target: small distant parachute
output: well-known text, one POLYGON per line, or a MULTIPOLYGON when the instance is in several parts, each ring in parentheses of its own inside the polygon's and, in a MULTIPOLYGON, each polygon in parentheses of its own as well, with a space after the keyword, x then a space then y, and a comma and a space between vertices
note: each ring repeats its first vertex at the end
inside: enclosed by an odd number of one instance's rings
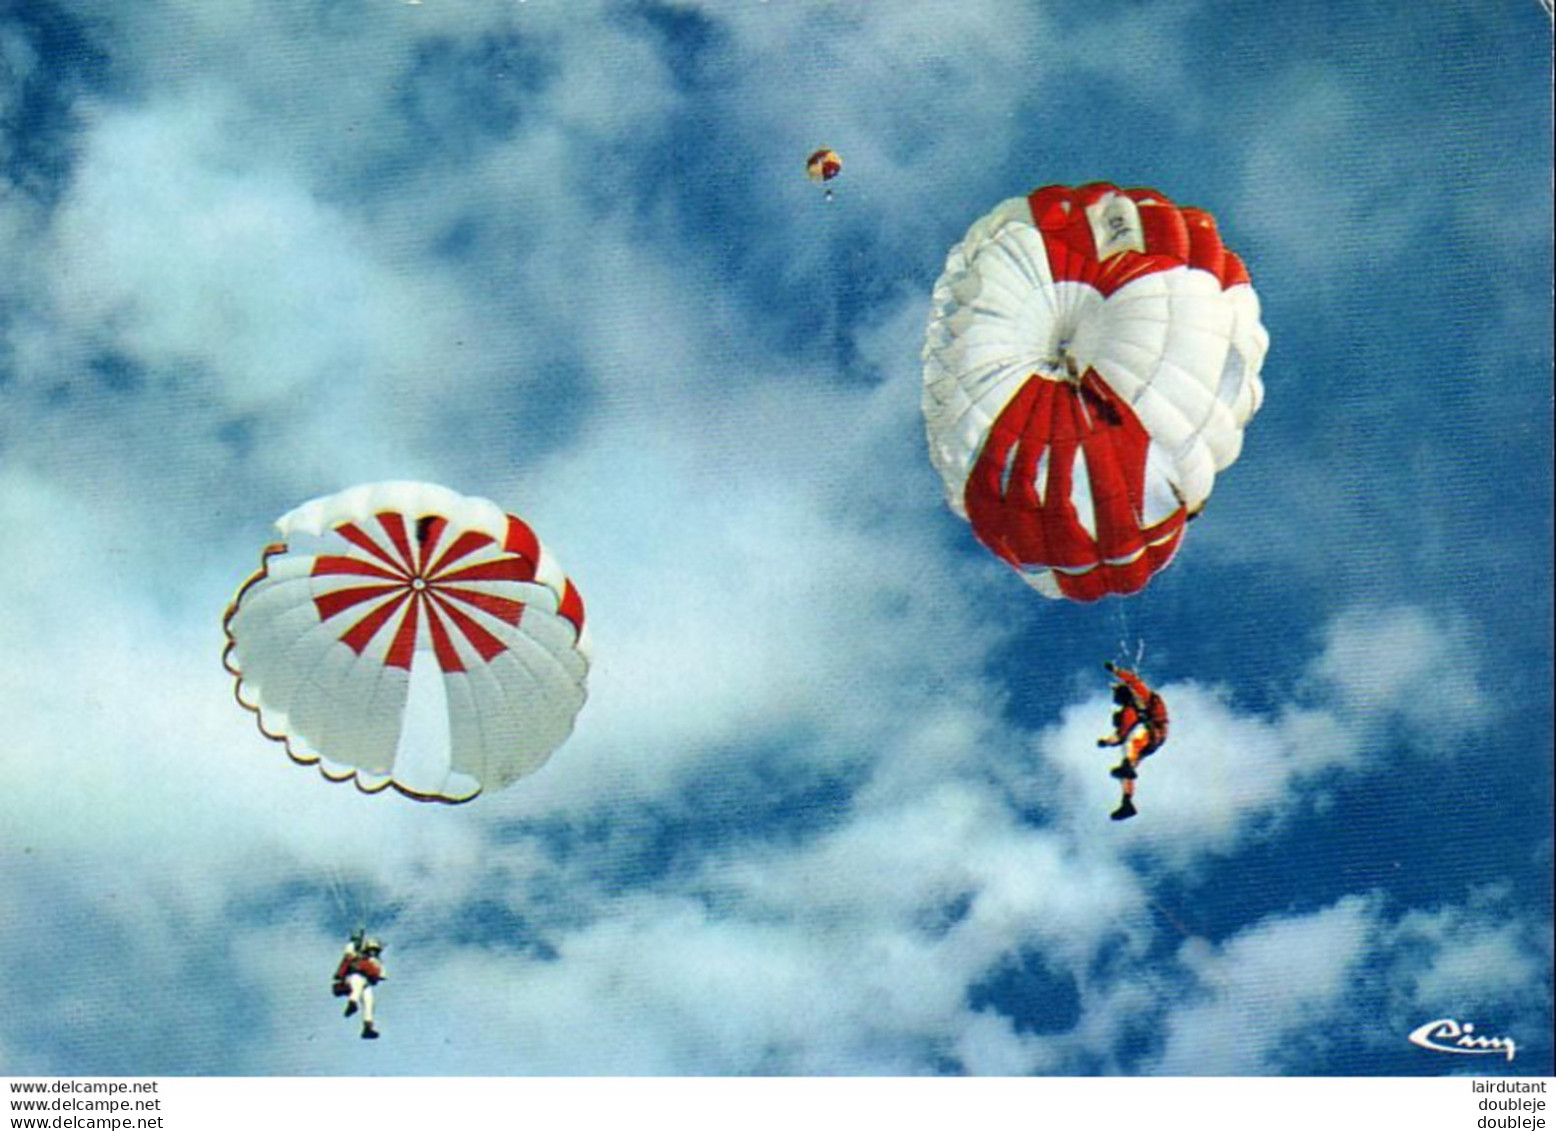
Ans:
POLYGON ((815 150, 807 160, 807 175, 811 180, 821 182, 830 181, 840 174, 842 167, 842 159, 836 152, 828 148, 815 150))
MULTIPOLYGON (((840 174, 843 164, 841 157, 833 149, 821 148, 811 154, 807 161, 806 170, 810 180, 821 183, 830 182, 840 174)), ((830 198, 832 194, 829 187, 826 194, 830 198)))
POLYGON ((370 793, 391 788, 417 800, 461 802, 537 770, 568 735, 585 700, 590 648, 580 593, 526 523, 488 501, 422 482, 386 482, 361 486, 303 504, 276 522, 283 541, 265 549, 259 570, 243 585, 227 612, 225 665, 236 679, 236 699, 256 714, 262 733, 283 743, 292 758, 370 793))
POLYGON ((1084 601, 1138 592, 1177 554, 1187 522, 1204 508, 1216 475, 1239 458, 1244 428, 1263 402, 1260 372, 1269 342, 1243 261, 1225 247, 1209 213, 1176 205, 1156 190, 1096 183, 1079 187, 1049 186, 999 204, 952 248, 934 291, 925 348, 923 406, 931 460, 942 476, 949 505, 970 523, 977 538, 1046 596, 1084 601))

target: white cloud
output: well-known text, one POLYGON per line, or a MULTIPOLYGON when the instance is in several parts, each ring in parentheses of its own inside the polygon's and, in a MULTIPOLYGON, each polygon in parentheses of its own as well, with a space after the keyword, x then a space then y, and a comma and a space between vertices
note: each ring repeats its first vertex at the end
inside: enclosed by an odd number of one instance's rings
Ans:
MULTIPOLYGON (((1112 833, 1125 852, 1143 850, 1173 867, 1191 870, 1277 831, 1284 820, 1310 806, 1324 805, 1327 784, 1335 773, 1366 774, 1396 765, 1405 748, 1444 757, 1461 754, 1465 737, 1489 723, 1493 707, 1481 689, 1484 660, 1469 628, 1459 619, 1412 606, 1348 609, 1323 627, 1322 650, 1311 660, 1303 683, 1274 715, 1240 711, 1227 691, 1187 682, 1160 685, 1172 716, 1169 742, 1142 765, 1135 800, 1143 816, 1112 833)), ((1116 803, 1117 787, 1103 770, 1118 758, 1116 750, 1098 750, 1095 740, 1108 731, 1109 705, 1097 696, 1066 708, 1058 725, 1040 735, 1039 748, 1061 775, 1066 801, 1060 808, 1067 826, 1078 836, 1101 828, 1099 820, 1116 803)))
POLYGON ((1253 925, 1218 947, 1189 942, 1178 955, 1191 976, 1190 1003, 1168 1012, 1165 1045, 1150 1067, 1160 1075, 1254 1075, 1279 1073, 1290 1062, 1287 1044, 1328 1021, 1347 996, 1351 975, 1369 954, 1376 911, 1368 898, 1349 896, 1313 914, 1272 919, 1253 925))
MULTIPOLYGON (((970 674, 1001 635, 965 630, 958 606, 898 599, 884 622, 867 605, 886 583, 910 595, 923 569, 890 553, 895 523, 869 537, 825 507, 795 505, 760 465, 715 498, 767 499, 777 512, 750 505, 634 560, 619 581, 600 574, 603 676, 579 734, 537 778, 469 810, 431 810, 324 785, 311 770, 291 766, 236 707, 192 609, 150 618, 130 591, 88 568, 57 592, 60 558, 31 553, 3 580, 38 620, 7 620, 10 671, 65 673, 18 687, 38 707, 16 738, 39 753, 11 783, 25 821, 10 832, 49 857, 85 853, 92 874, 111 874, 113 859, 155 860, 176 899, 205 916, 301 879, 313 888, 312 910, 292 918, 299 947, 328 952, 313 933, 331 882, 373 883, 385 910, 416 932, 452 923, 475 901, 507 907, 557 954, 539 962, 518 937, 499 937, 487 952, 415 938, 383 1001, 409 1047, 394 1060, 395 1071, 904 1073, 953 1060, 973 1072, 1062 1071, 1079 1056, 1119 1058, 1118 1038, 1149 1006, 1095 968, 1111 946, 1143 956, 1158 932, 1141 861, 1191 874, 1311 799, 1310 785, 1328 772, 1355 772, 1373 712, 1338 676, 1371 667, 1343 617, 1311 666, 1334 696, 1266 718, 1236 709, 1219 691, 1169 682, 1174 736, 1141 777, 1142 817, 1123 827, 1106 822, 1115 788, 1094 742, 1109 712, 1099 690, 1034 737, 990 714, 999 697, 970 674), (609 880, 665 819, 698 821, 684 801, 765 733, 794 783, 842 769, 856 778, 830 813, 786 836, 755 835, 680 859, 634 895, 609 880), (1077 982, 1089 1006, 1074 1032, 1037 1036, 969 1000, 970 988, 1029 950, 1077 982), (567 849, 504 830, 532 820, 606 824, 596 847, 567 849), (662 572, 687 584, 668 613, 635 610, 632 599, 662 572), (738 585, 691 552, 713 536, 729 564, 751 563, 738 585), (717 647, 721 627, 735 622, 763 639, 759 649, 717 647), (796 535, 814 527, 805 571, 784 571, 796 535), (1035 804, 1058 819, 1042 828, 1021 814, 1035 804), (73 593, 115 594, 81 607, 73 593), (666 697, 683 671, 685 702, 666 697)), ((1339 946, 1365 901, 1346 902, 1309 925, 1272 921, 1215 950, 1185 949, 1181 959, 1205 999, 1173 1015, 1161 1071, 1265 1071, 1278 1060, 1286 1035, 1340 1000, 1337 980, 1362 943, 1339 946), (1308 951, 1333 957, 1277 993, 1282 954, 1308 951), (1224 1036, 1235 1027, 1264 1034, 1250 1044, 1224 1036)), ((272 1063, 313 1072, 298 1032, 332 1040, 315 1007, 292 1003, 305 976, 294 959, 261 962, 254 973, 280 1013, 272 1063)), ((11 482, 11 520, 87 528, 80 503, 44 490, 28 497, 11 482)), ((1444 952, 1405 993, 1413 1000, 1468 968, 1444 952)), ((638 509, 630 495, 594 525, 612 538, 630 532, 638 509)), ((144 906, 120 913, 134 932, 165 933, 165 910, 144 906)), ((1480 959, 1506 953, 1511 934, 1488 929, 1464 952, 1480 959)), ((702 454, 694 444, 663 465, 694 483, 702 454)))
POLYGON ((1396 957, 1392 972, 1400 1004, 1421 1021, 1490 1010, 1524 1014, 1532 1003, 1549 997, 1552 943, 1548 928, 1510 907, 1506 892, 1484 889, 1473 892, 1465 905, 1408 911, 1390 930, 1390 948, 1396 957))
POLYGON ((1281 260, 1306 272, 1327 272, 1341 263, 1371 271, 1385 271, 1392 260, 1408 255, 1417 234, 1431 221, 1431 187, 1404 174, 1413 135, 1406 130, 1383 140, 1368 121, 1385 108, 1376 101, 1377 91, 1362 91, 1326 66, 1289 66, 1277 80, 1267 106, 1247 140, 1243 176, 1244 193, 1237 210, 1237 227, 1274 246, 1281 260), (1335 248, 1345 249, 1341 258, 1331 254, 1335 248))
POLYGON ((1433 1018, 1452 1017, 1522 1040, 1525 1056, 1541 1038, 1542 1003, 1550 998, 1550 924, 1509 904, 1507 891, 1491 888, 1470 891, 1464 901, 1426 910, 1393 908, 1381 894, 1349 895, 1310 913, 1271 916, 1215 946, 1192 939, 1175 956, 1189 983, 1181 998, 1161 1013, 1166 1040, 1147 1068, 1164 1075, 1237 1075, 1299 1072, 1315 1058, 1383 1052, 1411 1056, 1408 1033, 1433 1018))
POLYGON ((1107 815, 1117 802, 1119 789, 1106 770, 1118 761, 1117 749, 1099 749, 1095 741, 1108 731, 1112 704, 1099 695, 1067 710, 1059 727, 1044 734, 1043 747, 1061 773, 1065 818, 1074 835, 1112 836, 1120 852, 1144 851, 1184 868, 1206 855, 1234 852, 1246 836, 1297 801, 1296 783, 1302 774, 1348 760, 1354 749, 1350 736, 1330 718, 1296 713, 1281 721, 1239 712, 1218 693, 1191 683, 1167 684, 1161 688, 1172 714, 1169 742, 1141 766, 1135 801, 1142 816, 1122 826, 1106 827, 1107 815))
MULTIPOLYGON (((57 985, 0 987, 5 1047, 25 1071, 126 1070, 167 1048, 169 1070, 436 1073, 1010 1073, 1135 1068, 1141 1020, 1165 1026, 1159 1071, 1272 1071, 1305 1025, 1344 1012, 1352 974, 1398 945, 1426 955, 1390 992, 1409 1005, 1525 987, 1540 969, 1513 920, 1455 908, 1409 914, 1389 930, 1372 896, 1348 896, 1314 915, 1274 917, 1167 958, 1153 884, 1193 881, 1319 800, 1329 781, 1371 773, 1379 746, 1432 747, 1413 719, 1428 688, 1436 730, 1462 737, 1491 717, 1472 623, 1428 604, 1354 609, 1327 625, 1302 683, 1261 711, 1187 676, 1166 680, 1174 734, 1142 774, 1136 822, 1108 822, 1117 789, 1095 744, 1110 711, 1091 659, 1065 654, 1032 680, 1052 681, 1014 713, 1001 649, 1028 630, 1040 655, 1050 626, 983 587, 1001 567, 971 557, 923 456, 916 361, 926 302, 912 276, 936 262, 955 198, 1035 127, 1017 112, 1060 64, 1030 50, 1051 30, 1040 9, 993 4, 820 8, 778 3, 704 9, 734 38, 718 50, 722 100, 768 187, 698 222, 762 225, 761 262, 803 292, 836 284, 839 226, 865 250, 918 247, 857 336, 856 384, 774 347, 782 312, 754 309, 714 239, 689 245, 662 203, 601 192, 688 107, 647 33, 602 8, 496 5, 478 15, 432 1, 305 16, 279 4, 112 9, 141 98, 84 107, 74 177, 53 216, 0 200, 0 239, 26 276, 11 314, 0 523, 23 532, 0 558, 0 687, 13 751, 0 849, 29 859, 0 878, 0 955, 26 957, 70 931, 119 940, 117 985, 59 970, 57 985), (314 493, 385 475, 420 475, 497 498, 532 521, 584 590, 598 646, 591 696, 574 737, 536 778, 464 810, 433 809, 326 785, 256 733, 219 666, 221 610, 284 508, 314 493), (393 932, 381 1048, 351 1040, 324 985, 342 930, 359 912, 370 897, 393 932), (1081 1002, 1073 1030, 1043 1033, 971 992, 1031 954, 1081 1002), (419 55, 442 41, 474 50, 473 72, 423 74, 419 112, 454 129, 478 92, 512 100, 513 123, 471 139, 421 138, 402 97, 419 55), (176 1042, 123 1016, 186 1017, 182 980, 216 955, 243 970, 243 1008, 209 994, 176 1042), (796 164, 820 140, 844 149, 851 174, 825 213, 796 164), (139 366, 145 383, 116 400, 88 393, 83 368, 105 350, 139 366), (52 875, 77 876, 45 931, 19 930, 52 875), (235 456, 214 435, 237 417, 256 422, 253 450, 235 456), (485 71, 477 31, 516 55, 485 71), (514 72, 532 49, 540 77, 527 87, 514 72), (109 1020, 79 1021, 106 992, 109 1020)), ((1303 153, 1350 119, 1344 94, 1317 91, 1303 153)), ((1182 55, 1132 74, 1140 89, 1168 89, 1182 55)), ((1291 154, 1253 154, 1251 178, 1288 169, 1291 154)), ((676 175, 705 176, 696 153, 681 153, 676 175)))
POLYGON ((1314 677, 1326 683, 1343 711, 1356 720, 1408 726, 1429 747, 1451 748, 1467 734, 1488 723, 1493 707, 1483 688, 1482 663, 1471 627, 1460 618, 1435 616, 1420 607, 1403 606, 1350 609, 1325 626, 1325 650, 1312 669, 1314 677))
POLYGON ((354 325, 367 310, 361 252, 352 252, 348 221, 277 169, 246 165, 219 92, 165 106, 106 111, 90 124, 90 140, 68 198, 56 221, 58 245, 54 279, 59 313, 149 364, 207 364, 226 377, 236 403, 247 405, 298 391, 328 372, 360 372, 360 352, 374 334, 354 325))

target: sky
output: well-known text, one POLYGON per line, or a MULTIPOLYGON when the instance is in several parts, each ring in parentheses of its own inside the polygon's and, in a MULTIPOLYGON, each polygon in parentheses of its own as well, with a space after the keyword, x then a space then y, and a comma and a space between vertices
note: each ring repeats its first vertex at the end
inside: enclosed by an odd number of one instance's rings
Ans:
POLYGON ((1410 1076, 1552 1073, 1552 18, 1536 1, 1320 2, 632 0, 319 0, 313 4, 0 0, 0 705, 6 725, 0 855, 0 1075, 421 1076, 1410 1076), (1211 212, 1251 273, 1270 338, 1263 407, 1174 564, 1137 597, 1086 605, 1045 600, 983 549, 946 505, 924 441, 921 355, 932 287, 950 247, 995 203, 1045 184, 1139 183, 1211 212), (532 777, 461 807, 360 794, 290 762, 233 701, 220 618, 284 513, 308 499, 379 479, 423 479, 496 501, 534 526, 584 594, 595 648, 587 701, 571 739, 532 777), (1137 820, 1111 823, 1106 660, 1137 657, 1173 707, 1171 741, 1141 772, 1137 820), (327 987, 344 938, 362 916, 386 942, 380 1042, 359 1041, 327 987), (1516 1058, 1449 1056, 1410 1044, 1409 1033, 1440 1018, 1516 1041, 1516 1058), (805 157, 825 144, 846 162, 831 201, 804 177, 805 157))

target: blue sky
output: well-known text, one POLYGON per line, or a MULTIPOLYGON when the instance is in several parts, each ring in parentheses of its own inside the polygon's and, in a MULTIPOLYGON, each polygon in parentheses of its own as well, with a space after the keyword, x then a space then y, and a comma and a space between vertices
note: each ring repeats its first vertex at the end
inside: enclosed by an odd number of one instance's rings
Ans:
POLYGON ((0 861, 0 1074, 437 1075, 1439 1075, 1467 1066, 1406 1041, 1423 1022, 1450 1017, 1517 1039, 1515 1061, 1472 1060, 1476 1072, 1552 1072, 1552 256, 1550 18, 1538 3, 962 3, 602 3, 345 0, 313 4, 0 2, 0 647, 7 789, 0 861), (944 505, 919 418, 923 331, 945 250, 992 205, 1042 183, 1142 183, 1212 212, 1252 272, 1271 339, 1264 407, 1175 564, 1135 600, 1079 607, 1043 600, 983 551, 944 505), (541 773, 457 809, 358 795, 291 764, 231 702, 219 618, 282 513, 310 497, 381 478, 422 478, 499 501, 539 529, 589 602, 596 661, 578 730, 541 773), (1139 820, 1107 821, 1117 791, 1093 742, 1108 720, 1105 660, 1134 645, 1174 706, 1173 739, 1141 776, 1139 820), (388 942, 382 1042, 357 1042, 325 989, 338 946, 362 907, 388 942), (830 204, 802 174, 806 154, 824 143, 847 161, 830 204))

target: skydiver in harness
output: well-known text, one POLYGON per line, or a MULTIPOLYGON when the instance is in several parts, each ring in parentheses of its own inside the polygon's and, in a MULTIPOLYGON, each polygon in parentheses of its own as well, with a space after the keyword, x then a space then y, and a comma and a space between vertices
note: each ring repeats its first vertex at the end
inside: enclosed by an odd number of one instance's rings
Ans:
POLYGON ((376 938, 366 937, 360 929, 350 937, 334 975, 332 990, 335 996, 348 998, 343 1015, 350 1017, 360 1010, 363 1016, 362 1039, 377 1039, 380 1035, 373 1022, 374 987, 387 976, 380 959, 382 944, 376 938))
POLYGON ((1116 708, 1112 714, 1113 733, 1098 739, 1098 747, 1124 746, 1124 755, 1120 763, 1109 772, 1122 783, 1122 796, 1119 807, 1109 815, 1114 820, 1124 820, 1136 815, 1133 799, 1138 764, 1165 743, 1168 732, 1168 712, 1163 698, 1131 671, 1108 662, 1103 665, 1114 677, 1113 698, 1116 708))

